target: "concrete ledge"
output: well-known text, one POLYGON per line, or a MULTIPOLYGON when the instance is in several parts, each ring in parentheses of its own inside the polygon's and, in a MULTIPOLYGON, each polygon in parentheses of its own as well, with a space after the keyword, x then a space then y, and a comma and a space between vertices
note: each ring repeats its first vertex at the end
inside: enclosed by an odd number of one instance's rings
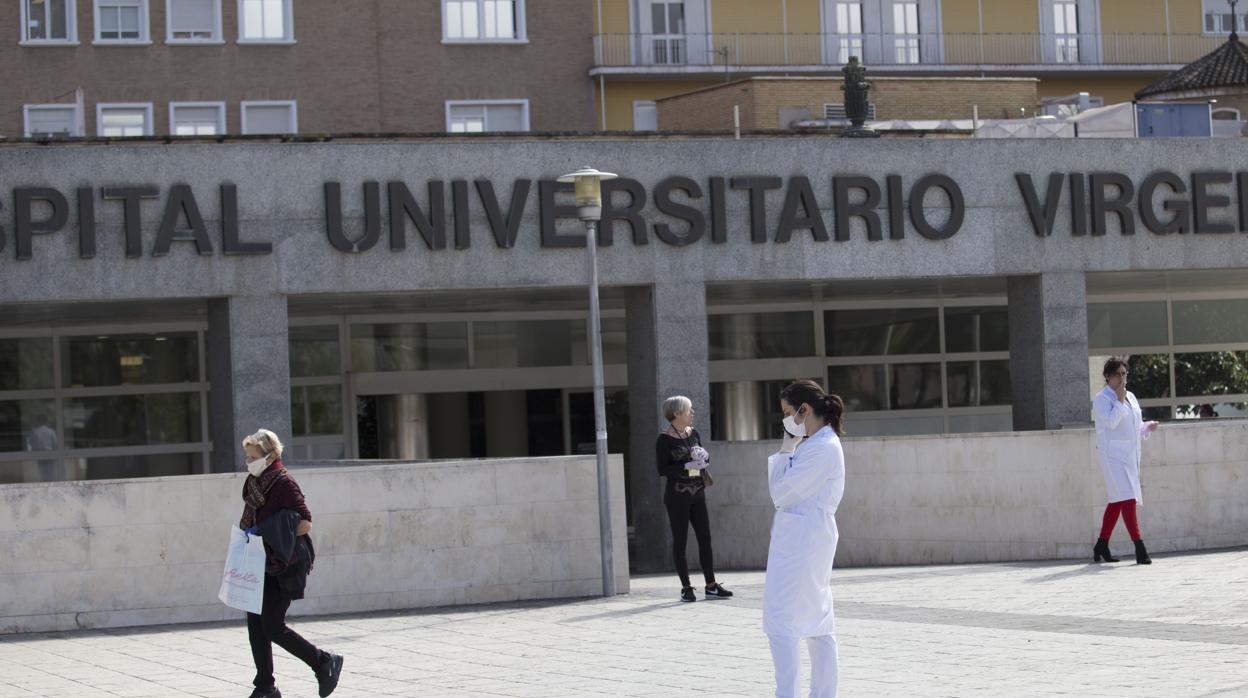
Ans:
MULTIPOLYGON (((292 607, 292 614, 324 614, 597 595, 601 593, 596 465, 592 456, 416 463, 293 469, 312 511, 318 556, 305 599, 292 607)), ((242 474, 0 486, 0 634, 224 620, 242 616, 216 600, 229 529, 241 513, 242 474)), ((622 458, 611 456, 616 589, 625 594, 629 587, 622 458)))

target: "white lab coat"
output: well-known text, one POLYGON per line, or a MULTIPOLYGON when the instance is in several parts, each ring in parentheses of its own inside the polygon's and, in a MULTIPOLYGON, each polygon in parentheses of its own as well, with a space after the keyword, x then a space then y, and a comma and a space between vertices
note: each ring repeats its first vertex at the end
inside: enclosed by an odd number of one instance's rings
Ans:
POLYGON ((766 572, 763 605, 763 628, 769 636, 814 637, 833 634, 834 628, 831 576, 838 537, 835 513, 843 494, 845 474, 843 452, 839 437, 827 425, 801 444, 794 454, 777 453, 768 459, 769 490, 776 508, 772 527, 766 572))
POLYGON ((1135 499, 1138 504, 1143 504, 1140 482, 1141 442, 1149 437, 1138 402, 1133 394, 1128 391, 1126 395, 1126 404, 1119 402, 1113 389, 1107 386, 1093 399, 1093 415, 1096 429, 1098 457, 1106 483, 1108 503, 1135 499))

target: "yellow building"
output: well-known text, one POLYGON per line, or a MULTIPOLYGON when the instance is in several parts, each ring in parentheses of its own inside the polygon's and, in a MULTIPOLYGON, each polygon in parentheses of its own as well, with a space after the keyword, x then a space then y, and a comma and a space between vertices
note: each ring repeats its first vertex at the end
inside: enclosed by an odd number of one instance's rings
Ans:
POLYGON ((599 127, 606 130, 653 129, 656 99, 736 79, 761 75, 834 76, 850 55, 859 55, 873 76, 994 76, 1039 78, 1042 108, 1053 111, 1062 98, 1088 92, 1092 104, 1129 101, 1137 90, 1218 47, 1233 28, 1248 30, 1244 6, 1233 15, 1229 0, 592 0, 595 4, 593 78, 599 127))

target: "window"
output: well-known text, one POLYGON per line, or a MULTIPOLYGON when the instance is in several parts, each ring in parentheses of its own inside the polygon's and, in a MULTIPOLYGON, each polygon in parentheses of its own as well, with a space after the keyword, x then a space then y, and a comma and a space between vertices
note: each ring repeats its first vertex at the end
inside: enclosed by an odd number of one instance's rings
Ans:
POLYGON ((1078 5, 1076 0, 1058 0, 1053 3, 1055 43, 1056 41, 1056 61, 1060 63, 1079 63, 1079 44, 1078 5))
POLYGON ((525 131, 529 131, 529 107, 527 99, 516 101, 479 101, 447 102, 447 131, 453 133, 525 131))
POLYGON ((1248 32, 1248 15, 1243 12, 1245 8, 1241 1, 1240 7, 1233 8, 1228 0, 1204 0, 1202 9, 1204 18, 1204 32, 1212 34, 1228 34, 1233 31, 1242 32, 1248 32))
POLYGON ((1089 389, 1093 396, 1105 386, 1101 371, 1105 360, 1112 355, 1127 357, 1130 374, 1129 388, 1140 400, 1146 419, 1180 419, 1248 416, 1248 324, 1245 320, 1248 298, 1220 298, 1194 299, 1177 298, 1165 300, 1088 303, 1089 353, 1089 389))
POLYGON ((167 11, 167 43, 221 43, 223 39, 221 28, 221 9, 220 0, 168 0, 167 11))
POLYGON ((196 102, 198 103, 170 103, 170 133, 179 136, 199 136, 222 135, 226 133, 225 118, 225 103, 196 102))
POLYGON ((148 0, 95 0, 95 43, 116 43, 129 44, 149 42, 149 23, 148 0))
POLYGON ((683 0, 675 1, 651 1, 652 55, 652 62, 656 64, 682 64, 687 62, 685 17, 683 0))
POLYGON ((903 64, 916 64, 920 62, 919 16, 919 2, 898 2, 893 5, 894 15, 893 19, 895 58, 896 63, 903 64))
POLYGON ((107 137, 132 137, 152 135, 152 104, 98 104, 97 109, 97 135, 107 137))
POLYGON ((837 2, 836 7, 836 27, 839 49, 837 62, 843 64, 848 62, 850 56, 863 57, 863 29, 862 6, 861 2, 837 2))
POLYGON ((293 26, 293 10, 291 0, 239 0, 239 42, 278 42, 289 43, 294 41, 293 26))
POLYGON ((638 100, 633 102, 633 131, 653 131, 657 130, 657 107, 655 102, 638 100))
POLYGON ((808 356, 816 356, 814 320, 814 314, 808 311, 785 312, 714 314, 708 316, 708 353, 711 361, 763 359, 808 356))
POLYGON ((254 102, 243 102, 241 106, 243 134, 297 134, 297 107, 295 101, 256 101, 254 102))
POLYGON ((80 136, 84 135, 81 125, 81 120, 78 107, 74 105, 26 105, 24 108, 25 136, 31 138, 80 136))
POLYGON ((526 40, 525 13, 525 0, 443 0, 443 40, 450 42, 502 42, 526 40))
POLYGON ((33 43, 77 43, 76 22, 76 0, 21 0, 20 5, 23 30, 22 41, 33 43))

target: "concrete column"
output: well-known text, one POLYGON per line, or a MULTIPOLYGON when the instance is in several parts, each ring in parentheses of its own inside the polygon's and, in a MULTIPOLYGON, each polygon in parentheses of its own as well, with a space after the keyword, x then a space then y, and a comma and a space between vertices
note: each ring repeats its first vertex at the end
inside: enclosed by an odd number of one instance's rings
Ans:
POLYGON ((207 367, 210 384, 209 401, 213 472, 229 472, 244 469, 241 447, 241 439, 261 428, 271 429, 285 443, 291 443, 291 404, 288 350, 288 325, 287 302, 283 295, 256 297, 234 297, 210 300, 208 306, 207 367))
POLYGON ((705 285, 700 281, 675 281, 627 289, 626 305, 631 461, 628 465, 630 486, 629 501, 635 533, 635 548, 631 558, 635 572, 669 571, 673 568, 670 530, 662 499, 662 483, 655 460, 656 436, 668 425, 662 414, 661 403, 667 397, 680 394, 689 397, 696 411, 695 426, 705 438, 709 438, 709 392, 705 285))
POLYGON ((1008 278, 1011 384, 1013 395, 1013 421, 1015 430, 1059 429, 1064 425, 1089 423, 1087 308, 1085 274, 1081 272, 1054 272, 1037 275, 1008 278))

